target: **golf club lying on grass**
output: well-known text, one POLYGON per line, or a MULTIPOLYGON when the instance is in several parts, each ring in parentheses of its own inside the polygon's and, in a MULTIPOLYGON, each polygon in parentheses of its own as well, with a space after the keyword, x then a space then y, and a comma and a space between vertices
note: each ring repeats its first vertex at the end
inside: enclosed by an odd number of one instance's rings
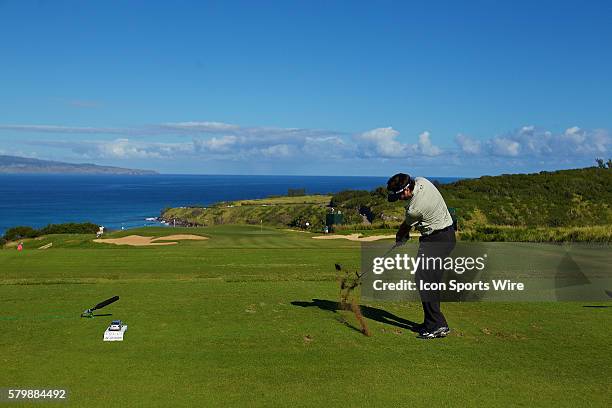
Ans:
POLYGON ((119 300, 119 296, 115 296, 97 304, 93 307, 84 311, 81 315, 81 317, 92 318, 94 317, 93 311, 100 309, 119 300))

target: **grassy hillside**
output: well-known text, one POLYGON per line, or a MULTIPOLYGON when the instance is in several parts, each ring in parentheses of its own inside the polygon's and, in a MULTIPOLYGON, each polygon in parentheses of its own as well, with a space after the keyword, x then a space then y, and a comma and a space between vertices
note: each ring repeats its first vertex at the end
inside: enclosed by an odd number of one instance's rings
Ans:
POLYGON ((331 196, 321 195, 310 195, 295 197, 276 197, 257 200, 245 200, 219 203, 210 207, 190 207, 166 209, 162 214, 162 219, 172 223, 174 219, 180 224, 203 226, 223 224, 261 224, 273 226, 300 226, 308 222, 312 225, 321 226, 324 219, 331 196))
POLYGON ((538 303, 448 303, 443 306, 453 332, 446 340, 419 341, 409 327, 422 319, 420 303, 363 303, 364 314, 374 336, 365 337, 353 328, 358 325, 352 316, 337 309, 338 290, 333 263, 338 261, 354 269, 360 264, 359 243, 341 240, 323 241, 311 239, 311 235, 265 227, 224 225, 207 228, 147 228, 113 233, 114 237, 135 234, 154 236, 182 233, 209 236, 208 241, 181 241, 178 245, 158 247, 129 247, 92 243, 93 235, 53 235, 27 241, 21 254, 11 247, 0 251, 0 318, 3 386, 67 388, 70 392, 66 406, 85 407, 150 407, 239 406, 260 407, 281 406, 314 407, 402 406, 423 401, 436 406, 495 406, 608 407, 612 402, 606 372, 612 353, 607 330, 596 330, 612 325, 612 310, 603 303, 544 302, 538 303), (123 343, 102 343, 102 333, 112 319, 122 319, 129 327, 123 343), (116 294, 122 299, 98 313, 110 315, 86 319, 78 318, 83 309, 116 294), (48 250, 34 249, 51 241, 54 245, 48 250))
MULTIPOLYGON (((476 225, 498 225, 528 227, 575 227, 612 224, 612 169, 591 168, 573 170, 494 176, 486 176, 475 179, 468 179, 438 186, 448 206, 456 208, 460 226, 464 228, 476 225)), ((360 191, 339 193, 332 198, 337 207, 346 207, 348 211, 371 211, 373 221, 402 221, 404 216, 403 203, 387 203, 384 188, 370 192, 360 191)))
POLYGON ((455 183, 442 186, 441 190, 449 206, 460 208, 460 215, 466 224, 475 223, 487 223, 497 225, 555 227, 612 224, 612 169, 586 168, 581 169, 529 174, 506 175, 459 181, 455 183))
MULTIPOLYGON (((438 186, 449 207, 455 208, 464 239, 489 240, 531 240, 544 241, 573 240, 610 242, 612 238, 612 170, 601 168, 580 169, 517 175, 486 176, 476 179, 463 180, 438 186)), ((242 224, 260 224, 279 226, 303 226, 307 220, 314 230, 320 230, 324 224, 325 214, 333 207, 343 212, 347 225, 343 229, 349 231, 359 230, 364 231, 394 229, 404 218, 404 202, 388 203, 386 199, 386 191, 382 186, 372 191, 344 191, 331 196, 282 197, 260 200, 246 200, 229 203, 222 203, 209 208, 177 208, 165 210, 163 218, 170 221, 174 219, 189 225, 242 224)))

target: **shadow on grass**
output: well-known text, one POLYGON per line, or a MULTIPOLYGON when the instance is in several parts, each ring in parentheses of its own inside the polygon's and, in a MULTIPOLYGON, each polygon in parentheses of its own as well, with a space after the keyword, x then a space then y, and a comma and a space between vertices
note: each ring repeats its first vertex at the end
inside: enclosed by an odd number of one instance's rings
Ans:
MULTIPOLYGON (((402 318, 382 309, 375 308, 370 306, 360 305, 363 316, 369 319, 386 324, 413 331, 414 332, 419 332, 419 324, 415 322, 402 318)), ((292 301, 291 304, 295 306, 306 307, 317 307, 322 310, 329 311, 335 313, 338 311, 343 310, 338 302, 328 300, 316 299, 312 299, 312 302, 302 301, 292 301)), ((345 322, 347 325, 359 331, 362 331, 345 322)))

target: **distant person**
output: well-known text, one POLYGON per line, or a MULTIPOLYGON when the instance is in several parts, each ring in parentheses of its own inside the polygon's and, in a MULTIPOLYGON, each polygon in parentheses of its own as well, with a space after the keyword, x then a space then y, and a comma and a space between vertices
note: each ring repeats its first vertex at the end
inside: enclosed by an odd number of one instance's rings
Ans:
MULTIPOLYGON (((409 230, 413 227, 421 233, 417 257, 436 257, 445 258, 451 253, 455 246, 456 240, 452 217, 440 192, 430 181, 422 177, 411 178, 408 174, 397 173, 387 181, 388 201, 393 202, 399 200, 408 201, 406 207, 406 216, 396 235, 396 243, 404 243, 409 237, 409 230)), ((420 291, 420 295, 424 314, 424 321, 419 329, 419 338, 428 339, 446 337, 450 331, 448 324, 440 308, 440 292, 436 291, 420 291)), ((424 269, 420 266, 415 273, 416 282, 439 283, 442 279, 444 269, 424 269)))
POLYGON ((20 242, 17 247, 17 249, 20 253, 23 249, 23 242, 20 242))
POLYGON ((100 238, 103 235, 104 231, 104 226, 101 226, 100 225, 99 230, 96 234, 96 238, 100 238))

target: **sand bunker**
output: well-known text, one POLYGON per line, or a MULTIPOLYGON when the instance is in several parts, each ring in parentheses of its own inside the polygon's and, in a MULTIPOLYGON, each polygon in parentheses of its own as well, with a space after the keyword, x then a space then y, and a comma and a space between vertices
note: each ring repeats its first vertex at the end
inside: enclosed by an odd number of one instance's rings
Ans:
POLYGON ((351 241, 366 242, 370 242, 385 239, 395 239, 396 235, 378 235, 372 236, 360 237, 360 234, 354 233, 356 234, 344 235, 336 235, 338 234, 316 236, 312 239, 346 239, 351 241))
POLYGON ((92 241, 99 243, 105 243, 119 245, 142 246, 174 245, 179 243, 175 241, 186 240, 206 240, 209 238, 197 235, 178 234, 176 235, 172 235, 160 237, 148 237, 136 235, 132 235, 120 238, 110 239, 95 239, 92 241), (155 242, 157 241, 165 241, 163 242, 155 242), (174 241, 172 242, 164 242, 166 241, 174 241))
POLYGON ((204 236, 185 234, 175 234, 177 235, 161 236, 163 237, 154 238, 153 241, 163 241, 184 240, 206 240, 209 238, 204 236))

